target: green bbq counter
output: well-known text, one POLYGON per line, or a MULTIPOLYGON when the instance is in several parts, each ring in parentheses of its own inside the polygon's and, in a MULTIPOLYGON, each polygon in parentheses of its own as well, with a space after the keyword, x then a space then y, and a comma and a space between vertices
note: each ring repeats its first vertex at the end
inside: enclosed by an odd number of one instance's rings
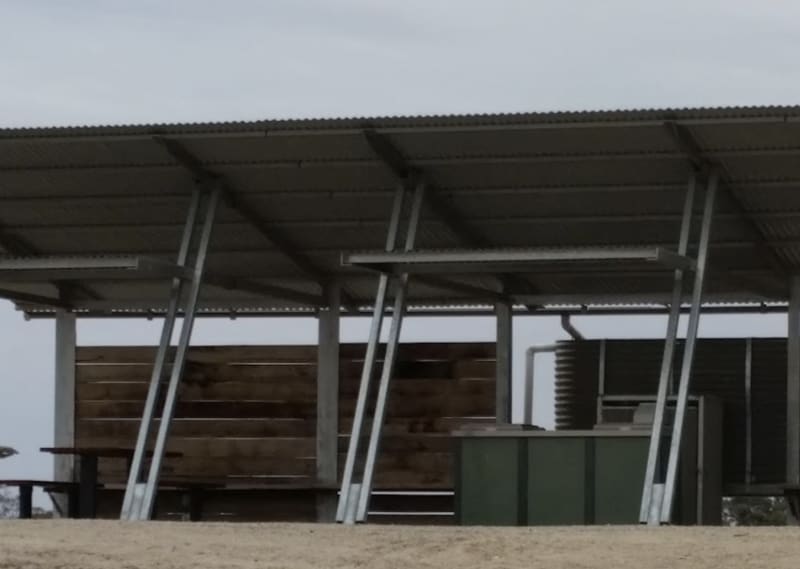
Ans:
MULTIPOLYGON (((496 428, 488 430, 464 430, 453 433, 456 447, 455 476, 456 519, 462 525, 536 525, 637 524, 649 443, 649 430, 614 430, 552 431, 496 428)), ((696 461, 682 460, 676 517, 681 518, 681 510, 689 514, 683 523, 691 523, 697 491, 692 492, 692 471, 696 471, 696 461)))

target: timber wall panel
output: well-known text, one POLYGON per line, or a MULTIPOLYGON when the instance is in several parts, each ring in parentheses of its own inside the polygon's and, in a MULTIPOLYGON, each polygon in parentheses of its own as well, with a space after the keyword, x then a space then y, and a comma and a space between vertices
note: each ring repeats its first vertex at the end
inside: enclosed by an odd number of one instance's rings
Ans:
MULTIPOLYGON (((226 346, 190 348, 167 447, 184 455, 165 459, 163 477, 302 484, 314 486, 317 346, 226 346)), ((461 343, 457 344, 401 344, 390 396, 383 440, 375 478, 376 489, 452 489, 452 445, 449 433, 465 423, 494 422, 494 343, 461 343)), ((134 446, 155 355, 153 347, 79 347, 77 351, 76 386, 76 444, 80 446, 134 446)), ((365 350, 364 345, 346 344, 341 347, 340 378, 340 468, 344 461, 365 350)), ((113 484, 124 482, 126 465, 124 460, 100 459, 101 482, 113 484)))

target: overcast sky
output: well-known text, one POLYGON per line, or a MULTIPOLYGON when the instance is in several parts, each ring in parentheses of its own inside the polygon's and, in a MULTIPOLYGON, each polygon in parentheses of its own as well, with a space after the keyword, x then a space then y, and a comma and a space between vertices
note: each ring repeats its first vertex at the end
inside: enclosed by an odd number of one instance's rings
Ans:
MULTIPOLYGON (((787 1, 673 1, 669 2, 565 0, 557 1, 326 0, 224 1, 0 0, 0 127, 348 116, 774 104, 799 104, 800 3, 787 1)), ((51 461, 36 450, 52 441, 53 324, 45 321, 26 322, 6 303, 0 305, 0 362, 0 443, 16 446, 23 454, 0 462, 0 477, 50 477, 51 461)), ((313 343, 317 336, 313 320, 209 320, 198 325, 194 343, 313 343)), ((87 321, 79 326, 79 344, 155 344, 159 322, 87 321)), ((454 324, 452 320, 408 322, 405 340, 493 340, 494 327, 488 318, 454 324)), ((580 318, 575 322, 589 337, 663 336, 663 318, 580 318)), ((700 329, 704 336, 785 335, 784 316, 706 319, 700 329)), ((520 380, 524 347, 565 337, 553 319, 525 318, 516 323, 514 372, 520 380)), ((544 425, 552 422, 552 372, 544 358, 535 414, 544 425)), ((345 322, 343 340, 365 341, 367 321, 345 322)))

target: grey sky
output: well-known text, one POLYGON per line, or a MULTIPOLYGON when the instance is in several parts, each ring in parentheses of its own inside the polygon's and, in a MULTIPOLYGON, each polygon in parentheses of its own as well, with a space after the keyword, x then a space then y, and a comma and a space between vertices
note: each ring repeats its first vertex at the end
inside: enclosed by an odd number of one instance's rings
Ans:
MULTIPOLYGON (((400 2, 358 0, 336 1, 121 1, 103 0, 63 1, 0 0, 0 126, 26 126, 227 120, 304 117, 771 104, 800 103, 796 55, 800 52, 800 4, 788 1, 671 1, 475 1, 407 0, 400 2)), ((0 351, 4 372, 0 385, 0 443, 17 446, 23 455, 0 462, 0 476, 49 477, 51 460, 35 451, 52 440, 53 325, 49 322, 26 322, 5 303, 0 305, 0 351)), ((314 321, 239 320, 209 320, 199 325, 194 343, 315 342, 314 321)), ((79 344, 156 343, 158 322, 92 321, 79 325, 79 344)), ((410 320, 404 337, 409 340, 493 340, 493 328, 490 319, 471 319, 467 322, 410 320)), ((700 331, 706 336, 785 335, 785 317, 772 316, 755 318, 707 318, 700 331)), ((661 336, 662 318, 581 319, 576 324, 591 337, 661 336)), ((515 370, 518 380, 525 346, 564 337, 554 319, 528 318, 518 321, 515 339, 515 370)), ((544 358, 536 414, 547 425, 552 419, 551 373, 544 358)), ((366 320, 345 323, 344 340, 364 341, 366 320)))

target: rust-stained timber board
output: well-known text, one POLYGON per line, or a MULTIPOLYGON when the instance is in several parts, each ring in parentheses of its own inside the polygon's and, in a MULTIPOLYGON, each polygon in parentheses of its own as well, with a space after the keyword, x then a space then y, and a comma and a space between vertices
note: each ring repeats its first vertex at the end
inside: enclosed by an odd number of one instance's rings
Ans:
MULTIPOLYGON (((312 382, 280 381, 269 380, 262 383, 237 381, 221 381, 204 384, 185 382, 180 385, 178 398, 182 401, 205 400, 283 400, 297 402, 312 402, 316 400, 316 388, 312 382)), ((491 398, 494 393, 494 380, 486 379, 466 379, 443 382, 420 379, 410 379, 392 383, 390 397, 423 398, 445 395, 452 397, 468 397, 491 398)), ((145 400, 149 384, 142 381, 96 381, 89 383, 78 383, 77 388, 77 400, 145 400)), ((356 382, 349 382, 340 388, 340 399, 356 399, 358 390, 356 382)))
MULTIPOLYGON (((207 383, 223 381, 248 381, 259 382, 268 380, 295 381, 312 381, 316 376, 316 365, 295 363, 289 364, 272 363, 250 364, 208 364, 188 363, 183 380, 187 383, 207 383)), ((468 378, 493 378, 494 361, 463 359, 460 360, 401 362, 397 364, 394 380, 401 382, 410 379, 425 379, 434 380, 468 378)), ((81 383, 89 383, 99 381, 134 381, 149 382, 152 366, 144 364, 81 364, 76 367, 76 382, 81 383)), ((340 375, 344 387, 355 387, 359 380, 362 367, 360 362, 342 362, 340 366, 340 375)))
MULTIPOLYGON (((172 422, 170 434, 176 437, 195 437, 199 436, 222 437, 313 437, 315 433, 314 422, 304 419, 288 419, 272 418, 236 419, 177 419, 172 422)), ((138 431, 140 420, 136 419, 124 419, 102 420, 83 419, 76 422, 76 437, 85 442, 97 446, 93 441, 102 438, 115 438, 128 441, 135 441, 138 431)))
MULTIPOLYGON (((210 363, 251 362, 272 362, 299 363, 316 361, 316 346, 198 346, 190 348, 188 356, 189 361, 210 363)), ((494 359, 495 351, 493 343, 409 343, 400 345, 397 361, 434 359, 438 360, 467 358, 474 359, 494 359)), ((76 359, 77 363, 152 363, 155 355, 155 347, 147 346, 85 346, 77 348, 76 359)), ((362 360, 365 348, 363 344, 341 344, 341 355, 343 360, 362 360)), ((384 349, 383 345, 379 351, 379 357, 384 349)))

